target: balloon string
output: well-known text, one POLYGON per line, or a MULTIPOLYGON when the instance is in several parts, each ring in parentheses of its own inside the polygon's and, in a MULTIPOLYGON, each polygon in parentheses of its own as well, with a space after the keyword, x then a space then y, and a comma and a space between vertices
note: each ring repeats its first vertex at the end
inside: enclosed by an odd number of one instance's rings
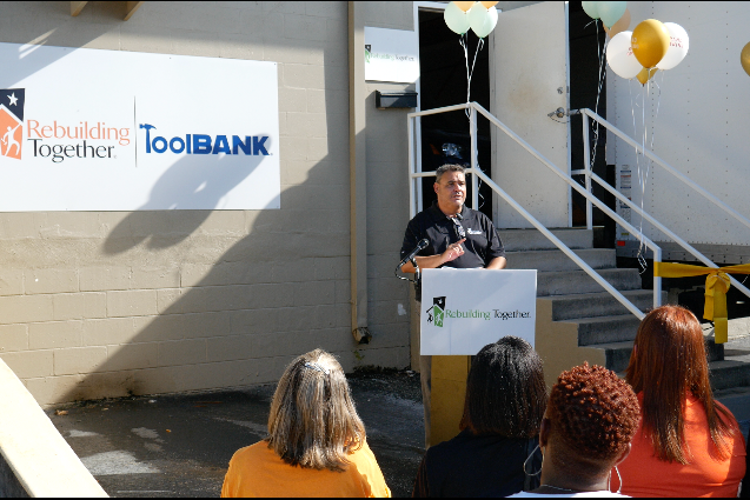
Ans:
MULTIPOLYGON (((598 114, 598 110, 601 93, 605 77, 606 69, 605 61, 606 41, 603 48, 599 43, 599 32, 598 28, 599 24, 595 23, 597 32, 596 35, 599 64, 598 74, 599 78, 594 112, 598 114)), ((599 122, 593 119, 591 124, 593 135, 593 143, 590 158, 590 163, 589 167, 592 171, 595 162, 599 137, 599 122)))
MULTIPOLYGON (((466 41, 466 33, 459 38, 460 43, 463 48, 465 58, 467 81, 467 95, 466 102, 470 103, 471 86, 471 82, 477 59, 479 53, 482 49, 484 45, 484 39, 480 37, 470 69, 469 64, 469 60, 468 49, 466 41)), ((470 120, 470 110, 468 108, 464 111, 470 120)))
MULTIPOLYGON (((653 116, 651 123, 651 140, 648 142, 648 128, 645 115, 647 99, 651 92, 651 82, 649 78, 643 88, 643 104, 642 108, 643 132, 643 141, 642 145, 643 157, 643 165, 645 170, 642 174, 639 168, 639 180, 641 184, 641 200, 640 207, 643 214, 644 208, 644 204, 645 194, 652 163, 650 159, 646 157, 645 152, 646 143, 649 142, 649 148, 653 151, 654 137, 654 129, 656 116, 653 116)), ((641 213, 640 222, 640 243, 637 256, 641 269, 641 274, 647 270, 647 264, 645 258, 645 242, 643 234, 643 216, 641 213)), ((658 102, 656 114, 658 114, 658 102)))
MULTIPOLYGON (((639 135, 637 128, 635 114, 635 108, 639 105, 638 98, 641 97, 641 102, 642 114, 641 121, 644 125, 645 132, 645 100, 642 92, 634 97, 632 91, 632 80, 628 80, 628 85, 631 107, 631 114, 633 129, 633 137, 638 137, 639 135)), ((641 210, 643 210, 645 193, 644 189, 645 183, 638 148, 634 147, 635 160, 636 164, 636 170, 638 181, 638 192, 640 196, 640 204, 641 210)), ((641 251, 643 244, 642 226, 643 220, 641 215, 639 235, 632 235, 637 237, 639 241, 639 248, 636 257, 641 267, 641 274, 646 271, 645 259, 642 258, 641 251)), ((645 145, 645 137, 643 143, 645 145)))
MULTIPOLYGON (((644 86, 643 119, 643 160, 645 172, 641 180, 641 174, 639 168, 639 181, 641 184, 641 209, 643 213, 645 193, 653 161, 645 156, 645 145, 648 140, 649 145, 649 150, 654 151, 655 133, 655 125, 659 115, 661 96, 661 86, 654 81, 653 84, 657 90, 656 109, 652 116, 650 127, 647 127, 645 116, 646 98, 652 93, 651 82, 649 79, 644 86), (650 141, 648 138, 648 128, 651 129, 650 141)), ((638 251, 638 260, 642 269, 641 274, 646 270, 646 262, 644 257, 645 247, 645 243, 642 236, 638 251)), ((641 235, 643 232, 643 217, 641 214, 640 225, 641 235)), ((663 73, 661 77, 663 84, 663 73)))
MULTIPOLYGON (((479 53, 482 49, 484 45, 484 38, 479 39, 472 63, 470 69, 469 64, 469 56, 467 42, 468 32, 459 36, 459 42, 463 49, 465 59, 467 82, 467 94, 466 99, 467 105, 470 101, 471 89, 471 82, 477 59, 479 53)), ((481 208, 484 204, 484 196, 479 192, 477 192, 479 202, 477 207, 481 208)), ((471 122, 471 111, 467 106, 465 113, 470 124, 471 122)), ((483 180, 479 179, 477 185, 477 191, 481 188, 483 180)), ((477 169, 481 170, 477 157, 477 169)), ((476 153, 478 157, 478 151, 476 153)))

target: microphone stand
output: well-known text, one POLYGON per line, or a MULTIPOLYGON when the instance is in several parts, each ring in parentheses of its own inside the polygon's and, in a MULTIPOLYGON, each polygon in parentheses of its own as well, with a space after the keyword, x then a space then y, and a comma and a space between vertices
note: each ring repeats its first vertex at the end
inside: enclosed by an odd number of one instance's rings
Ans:
POLYGON ((421 270, 416 261, 415 256, 410 259, 410 261, 415 269, 415 278, 413 279, 404 276, 400 276, 397 272, 401 269, 398 266, 394 271, 395 276, 399 279, 409 281, 414 283, 417 300, 421 300, 421 270))

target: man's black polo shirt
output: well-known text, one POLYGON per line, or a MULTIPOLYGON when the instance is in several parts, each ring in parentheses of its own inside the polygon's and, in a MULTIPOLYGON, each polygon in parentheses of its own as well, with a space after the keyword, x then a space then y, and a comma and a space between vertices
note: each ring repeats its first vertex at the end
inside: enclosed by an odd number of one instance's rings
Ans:
MULTIPOLYGON (((504 247, 491 220, 482 213, 464 206, 461 212, 462 220, 458 222, 463 226, 466 239, 463 245, 465 250, 464 254, 452 261, 445 263, 442 267, 465 268, 475 268, 484 267, 492 260, 497 257, 505 257, 504 247)), ((401 258, 403 258, 416 247, 418 242, 425 237, 430 244, 417 255, 424 256, 442 254, 450 244, 459 241, 459 230, 454 221, 449 218, 438 208, 437 203, 433 202, 432 206, 416 215, 409 223, 407 227, 401 251, 401 258)))

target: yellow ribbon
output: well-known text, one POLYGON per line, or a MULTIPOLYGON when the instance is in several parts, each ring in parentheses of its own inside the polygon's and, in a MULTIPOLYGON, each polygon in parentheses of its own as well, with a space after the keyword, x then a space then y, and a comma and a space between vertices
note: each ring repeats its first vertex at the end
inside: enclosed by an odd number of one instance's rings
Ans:
POLYGON ((726 293, 730 287, 730 279, 727 273, 750 274, 750 264, 746 264, 714 268, 710 268, 692 265, 661 262, 654 262, 654 276, 666 278, 690 277, 703 275, 707 275, 705 289, 704 319, 714 322, 716 343, 725 343, 728 339, 728 318, 726 298, 726 293))

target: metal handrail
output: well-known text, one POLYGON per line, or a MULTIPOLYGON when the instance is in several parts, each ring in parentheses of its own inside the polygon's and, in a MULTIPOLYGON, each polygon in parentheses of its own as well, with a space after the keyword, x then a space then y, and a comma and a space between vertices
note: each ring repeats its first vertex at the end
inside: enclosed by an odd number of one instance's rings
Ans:
MULTIPOLYGON (((633 139, 606 120, 590 109, 585 108, 575 110, 571 110, 569 115, 581 114, 584 118, 584 130, 585 138, 588 134, 588 129, 587 122, 589 117, 598 122, 628 144, 634 147, 637 151, 646 156, 664 168, 681 181, 694 189, 700 194, 736 219, 750 229, 750 219, 745 217, 689 178, 668 164, 663 160, 649 150, 644 150, 643 146, 639 144, 633 139)), ((590 162, 585 160, 585 168, 582 170, 590 170, 590 162)), ((584 151, 588 152, 588 148, 584 147, 584 151)))
MULTIPOLYGON (((472 139, 472 158, 471 167, 466 170, 467 174, 473 174, 472 195, 475 205, 477 197, 477 179, 481 179, 530 223, 578 265, 583 270, 640 320, 646 315, 587 264, 533 216, 476 166, 476 112, 480 113, 533 156, 601 210, 633 233, 641 236, 646 246, 652 250, 655 261, 661 261, 662 249, 584 188, 569 175, 565 173, 475 101, 464 104, 451 106, 408 114, 410 183, 410 206, 411 218, 416 215, 417 208, 415 204, 415 180, 426 176, 417 167, 414 157, 413 131, 412 120, 423 116, 465 109, 470 109, 470 132, 472 139)), ((654 307, 661 305, 661 278, 654 277, 654 307)))
MULTIPOLYGON (((570 115, 581 114, 583 119, 584 148, 584 166, 582 170, 586 177, 586 189, 591 191, 591 179, 596 182, 621 202, 629 207, 702 263, 708 267, 715 268, 720 267, 680 237, 615 189, 603 179, 592 171, 589 156, 588 143, 589 117, 598 122, 640 152, 644 151, 642 146, 599 115, 588 108, 584 108, 576 110, 571 110, 570 115)), ((684 183, 696 189, 699 193, 731 215, 737 220, 750 228, 750 221, 680 172, 676 170, 650 151, 646 150, 645 155, 663 167, 684 183)), ((750 290, 730 275, 730 283, 745 295, 750 297, 750 290)), ((587 199, 587 219, 590 229, 592 209, 590 203, 587 199)), ((572 173, 580 173, 580 169, 572 173)))

